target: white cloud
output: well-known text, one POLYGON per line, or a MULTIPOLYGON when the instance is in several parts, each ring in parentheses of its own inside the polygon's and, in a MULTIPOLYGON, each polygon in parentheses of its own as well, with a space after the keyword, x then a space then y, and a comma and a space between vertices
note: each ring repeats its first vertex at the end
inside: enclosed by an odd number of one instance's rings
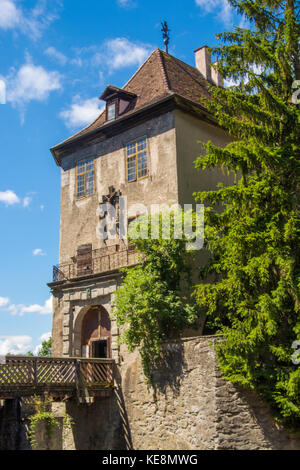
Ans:
MULTIPOLYGON (((139 44, 132 42, 125 38, 116 38, 106 42, 105 47, 106 48, 105 59, 113 70, 135 65, 140 66, 146 59, 152 50, 151 46, 143 44, 139 44)), ((98 61, 101 61, 103 57, 101 53, 98 56, 98 61)))
POLYGON ((131 7, 137 5, 132 1, 134 0, 118 0, 119 7, 120 6, 126 8, 131 7))
POLYGON ((0 104, 6 104, 6 84, 4 80, 0 79, 0 104))
POLYGON ((226 25, 232 24, 233 16, 233 9, 227 0, 195 0, 196 5, 199 6, 204 14, 215 13, 217 12, 216 17, 222 22, 226 25))
POLYGON ((47 341, 49 340, 51 336, 51 332, 47 332, 47 333, 42 334, 40 338, 40 339, 42 342, 47 341))
POLYGON ((28 306, 19 306, 19 315, 22 316, 27 313, 36 313, 42 315, 52 314, 52 297, 50 297, 45 303, 43 306, 36 304, 35 304, 28 306))
POLYGON ((10 190, 7 190, 3 192, 0 192, 0 202, 2 202, 8 206, 20 203, 20 199, 19 198, 14 191, 10 190))
POLYGON ((2 298, 3 305, 0 304, 1 310, 9 312, 13 316, 22 316, 28 313, 35 313, 41 315, 45 315, 52 314, 52 295, 45 303, 44 305, 34 304, 27 306, 23 304, 10 304, 10 300, 6 298, 2 298))
POLYGON ((98 98, 92 98, 84 100, 77 95, 74 99, 74 103, 70 105, 69 109, 64 110, 60 112, 60 117, 64 120, 67 127, 71 128, 75 128, 80 126, 87 125, 94 121, 99 115, 103 108, 98 98))
POLYGON ((240 28, 249 29, 251 28, 251 24, 247 17, 244 15, 243 15, 240 21, 239 26, 240 28))
MULTIPOLYGON (((242 81, 241 79, 237 79, 229 78, 224 80, 224 86, 225 88, 239 85, 242 81)), ((256 74, 259 75, 264 71, 264 68, 260 65, 252 64, 251 66, 250 64, 248 70, 250 70, 256 74)), ((246 85, 249 81, 249 77, 247 73, 243 80, 243 83, 246 85)))
POLYGON ((14 105, 20 105, 22 108, 27 103, 33 100, 40 101, 45 101, 48 97, 51 91, 58 90, 62 88, 60 74, 55 71, 48 71, 41 66, 36 66, 31 63, 26 63, 20 67, 20 69, 15 73, 11 73, 9 77, 7 77, 7 101, 11 102, 14 105))
POLYGON ((40 210, 43 211, 44 211, 45 206, 44 205, 40 205, 40 210))
POLYGON ((57 8, 61 6, 60 0, 51 0, 51 12, 48 8, 48 4, 47 0, 38 0, 34 8, 25 10, 22 7, 16 0, 0 0, 0 28, 7 30, 17 30, 28 35, 33 39, 37 39, 42 33, 54 20, 58 18, 57 8))
POLYGON ((8 298, 0 297, 0 308, 2 308, 8 305, 10 301, 10 299, 8 298))
POLYGON ((34 250, 33 253, 34 256, 45 256, 46 254, 42 249, 38 248, 34 250))
POLYGON ((66 64, 68 60, 66 56, 53 47, 49 47, 45 50, 45 54, 49 57, 53 59, 61 65, 65 65, 66 64))
MULTIPOLYGON (((0 192, 0 202, 3 202, 7 206, 11 205, 20 204, 22 201, 22 206, 25 208, 29 207, 32 201, 32 196, 27 196, 22 199, 13 191, 11 190, 5 190, 7 191, 0 192)), ((33 194, 35 193, 30 193, 33 194)))
POLYGON ((26 354, 31 347, 32 343, 32 337, 25 335, 21 336, 0 336, 0 355, 5 355, 9 354, 20 355, 26 354))
POLYGON ((32 197, 26 196, 23 200, 23 206, 24 208, 29 207, 30 204, 32 200, 32 197))
POLYGON ((33 352, 34 355, 37 356, 41 350, 42 346, 42 342, 47 341, 49 340, 51 336, 51 332, 47 332, 47 333, 42 334, 40 338, 39 338, 41 342, 39 345, 37 345, 33 352))
POLYGON ((77 65, 75 66, 82 67, 83 65, 83 60, 79 57, 77 58, 73 58, 75 59, 70 60, 70 63, 73 65, 77 65))
POLYGON ((22 16, 21 12, 16 6, 14 2, 9 0, 0 0, 0 28, 1 28, 5 30, 15 28, 15 27, 20 25, 21 18, 22 16))
POLYGON ((154 48, 151 44, 147 44, 128 40, 127 38, 117 37, 118 38, 109 39, 98 45, 92 45, 88 47, 74 48, 75 57, 69 60, 69 63, 75 65, 83 67, 88 67, 97 70, 101 81, 102 81, 104 74, 123 68, 133 66, 140 66, 150 54, 154 48))
POLYGON ((229 78, 224 80, 224 87, 226 88, 238 85, 239 83, 240 82, 233 79, 232 79, 229 78))

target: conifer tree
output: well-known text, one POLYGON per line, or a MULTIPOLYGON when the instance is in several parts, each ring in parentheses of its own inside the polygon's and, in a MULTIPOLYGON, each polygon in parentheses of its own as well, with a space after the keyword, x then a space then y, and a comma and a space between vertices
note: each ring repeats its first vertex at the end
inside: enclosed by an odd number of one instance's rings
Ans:
POLYGON ((207 312, 207 330, 224 333, 224 340, 217 349, 221 369, 228 380, 257 391, 271 404, 277 416, 293 427, 300 427, 300 366, 295 349, 300 343, 300 310, 299 293, 300 289, 299 242, 299 172, 300 104, 298 104, 296 88, 300 86, 299 47, 299 2, 294 0, 228 0, 249 22, 249 29, 237 27, 233 31, 219 34, 220 46, 212 49, 218 60, 218 68, 225 78, 235 80, 237 84, 228 88, 211 87, 212 100, 206 104, 214 114, 220 126, 227 129, 233 140, 224 149, 206 142, 206 155, 198 158, 195 165, 199 169, 223 167, 236 175, 235 183, 227 188, 220 184, 217 190, 197 193, 196 198, 206 204, 205 243, 211 254, 209 263, 200 269, 202 277, 213 280, 196 286, 195 293, 198 304, 207 312), (218 211, 221 204, 223 211, 218 211))

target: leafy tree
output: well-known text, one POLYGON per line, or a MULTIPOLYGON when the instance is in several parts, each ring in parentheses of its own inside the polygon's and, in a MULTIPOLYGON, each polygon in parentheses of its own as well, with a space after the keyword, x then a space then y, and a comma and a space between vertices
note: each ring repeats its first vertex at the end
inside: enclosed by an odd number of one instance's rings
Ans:
POLYGON ((38 356, 41 357, 49 357, 51 356, 52 348, 52 338, 50 337, 49 339, 42 342, 41 348, 39 352, 38 351, 38 356))
MULTIPOLYGON (((126 275, 121 287, 115 294, 114 311, 118 326, 125 328, 120 340, 125 343, 130 351, 140 348, 141 356, 145 375, 151 382, 151 372, 156 366, 161 356, 161 342, 173 336, 178 336, 183 329, 189 326, 194 325, 199 315, 199 311, 196 305, 192 304, 187 286, 187 282, 191 273, 190 255, 186 252, 186 238, 174 239, 174 217, 171 221, 170 239, 164 239, 163 230, 163 216, 160 214, 158 223, 159 227, 158 239, 144 238, 132 235, 130 240, 135 243, 136 250, 140 255, 140 263, 134 267, 121 269, 126 275), (181 294, 185 289, 186 295, 181 294)), ((146 228, 146 232, 150 234, 151 217, 146 217, 140 217, 133 227, 139 235, 146 228)))
MULTIPOLYGON (((38 353, 38 357, 49 357, 51 356, 52 346, 52 339, 51 336, 48 340, 44 340, 41 345, 41 347, 38 353)), ((26 356, 33 357, 34 355, 32 351, 28 351, 26 354, 26 356)))
POLYGON ((250 30, 236 27, 234 31, 218 35, 222 45, 211 50, 218 58, 218 68, 225 78, 236 80, 239 84, 228 89, 212 87, 212 99, 207 105, 215 115, 219 123, 234 139, 224 148, 216 147, 210 142, 206 144, 206 155, 197 158, 196 167, 200 170, 222 166, 237 175, 235 184, 229 187, 219 186, 218 190, 198 193, 196 198, 207 204, 205 242, 211 254, 210 262, 201 270, 202 276, 212 275, 215 281, 198 285, 195 290, 196 302, 208 313, 207 329, 224 333, 224 341, 218 348, 221 369, 230 381, 258 391, 274 408, 278 417, 295 427, 300 419, 300 367, 292 361, 294 340, 300 340, 299 291, 300 287, 299 248, 299 157, 300 115, 299 106, 292 98, 294 80, 300 80, 299 57, 299 3, 294 0, 229 0, 230 4, 246 16, 251 25, 250 30), (214 210, 220 204, 224 207, 223 213, 214 210))

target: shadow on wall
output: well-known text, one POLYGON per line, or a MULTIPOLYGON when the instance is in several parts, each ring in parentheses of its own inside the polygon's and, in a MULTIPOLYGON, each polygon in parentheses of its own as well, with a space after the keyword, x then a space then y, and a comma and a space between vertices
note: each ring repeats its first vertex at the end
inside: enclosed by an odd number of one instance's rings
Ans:
POLYGON ((22 401, 17 398, 17 399, 4 400, 3 406, 0 406, 0 450, 27 450, 31 449, 28 437, 28 430, 25 421, 22 406, 22 401))
POLYGON ((164 343, 161 359, 156 368, 152 373, 152 384, 155 401, 157 398, 157 392, 166 394, 167 389, 172 390, 174 399, 180 395, 181 383, 184 375, 184 371, 187 366, 184 357, 184 344, 180 341, 174 341, 169 343, 164 343))
POLYGON ((117 411, 116 401, 114 397, 106 398, 96 399, 94 403, 87 405, 78 404, 77 400, 71 400, 66 403, 66 411, 75 423, 72 430, 72 442, 64 444, 67 449, 73 448, 75 450, 113 450, 124 449, 124 445, 122 442, 122 437, 120 431, 120 420, 117 411))
POLYGON ((121 433, 125 446, 124 448, 127 450, 133 450, 133 446, 129 422, 123 393, 122 388, 122 378, 117 366, 116 365, 114 370, 116 386, 115 392, 115 396, 117 401, 119 413, 120 417, 121 433))
POLYGON ((262 401, 255 391, 246 390, 235 385, 238 395, 244 400, 247 405, 254 420, 257 424, 270 448, 273 450, 300 450, 300 436, 298 432, 294 434, 289 430, 284 428, 283 425, 275 421, 273 417, 272 411, 265 402, 262 401))
MULTIPOLYGON (((66 411, 75 423, 72 430, 73 447, 77 450, 133 450, 130 428, 123 395, 122 388, 121 377, 117 367, 115 365, 115 390, 111 397, 98 399, 93 403, 89 405, 79 405, 76 400, 71 400, 66 403, 66 411)), ((69 447, 68 443, 64 444, 69 447)))

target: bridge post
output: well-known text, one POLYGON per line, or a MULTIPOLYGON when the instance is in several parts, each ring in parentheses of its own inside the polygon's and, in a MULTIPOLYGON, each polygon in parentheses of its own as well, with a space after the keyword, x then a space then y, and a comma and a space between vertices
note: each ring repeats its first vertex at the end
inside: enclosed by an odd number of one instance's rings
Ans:
POLYGON ((36 386, 37 382, 37 360, 35 357, 33 365, 33 382, 36 386))

